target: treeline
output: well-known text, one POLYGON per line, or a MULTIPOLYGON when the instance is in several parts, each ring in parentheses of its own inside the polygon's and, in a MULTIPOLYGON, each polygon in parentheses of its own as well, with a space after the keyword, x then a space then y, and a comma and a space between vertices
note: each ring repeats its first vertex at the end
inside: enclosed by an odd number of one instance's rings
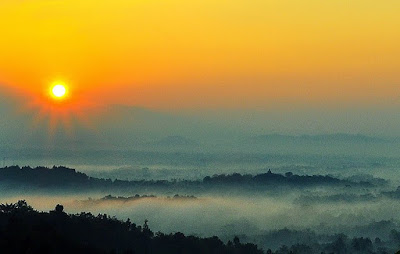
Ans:
POLYGON ((274 251, 268 249, 265 254, 391 254, 393 253, 400 254, 399 240, 397 234, 400 234, 400 233, 394 230, 393 229, 392 234, 393 239, 387 242, 382 241, 379 237, 372 240, 367 237, 358 237, 350 238, 343 234, 339 234, 335 236, 336 239, 330 242, 324 243, 300 244, 300 243, 292 245, 290 247, 283 245, 278 250, 274 251))
MULTIPOLYGON (((114 196, 110 194, 108 195, 98 199, 88 198, 88 200, 80 201, 83 202, 87 202, 85 201, 93 202, 112 201, 126 202, 138 200, 143 199, 155 199, 159 198, 155 195, 141 195, 137 194, 133 196, 126 197, 122 196, 114 196)), ((168 196, 163 199, 172 200, 194 200, 198 198, 192 195, 182 195, 176 194, 173 196, 168 196)))
POLYGON ((224 187, 236 187, 266 189, 277 186, 300 187, 309 187, 321 185, 326 186, 359 187, 373 187, 373 183, 361 181, 359 182, 336 178, 331 176, 315 175, 296 175, 290 172, 283 175, 274 173, 269 170, 267 173, 255 175, 244 175, 236 173, 227 175, 223 174, 220 175, 208 176, 201 180, 173 180, 169 181, 165 180, 137 180, 133 181, 121 180, 102 179, 91 177, 83 173, 64 167, 58 167, 54 166, 53 168, 39 167, 34 168, 28 167, 11 166, 0 169, 0 183, 2 187, 11 189, 20 187, 21 182, 25 186, 30 186, 44 188, 54 187, 61 188, 73 187, 72 190, 81 189, 106 190, 115 188, 121 190, 133 190, 145 187, 149 190, 201 190, 224 187))
POLYGON ((20 201, 14 204, 0 204, 0 253, 24 253, 39 254, 54 253, 61 254, 82 253, 139 254, 156 254, 160 253, 167 254, 209 254, 263 254, 262 250, 258 249, 256 245, 248 243, 242 244, 237 236, 231 241, 224 243, 217 237, 202 238, 194 236, 187 236, 181 233, 167 234, 159 232, 154 233, 149 227, 147 219, 142 226, 137 225, 128 220, 122 221, 104 214, 94 215, 90 213, 70 214, 64 213, 62 205, 57 205, 54 211, 47 212, 40 212, 36 211, 24 201, 20 201))
POLYGON ((358 182, 336 178, 328 175, 324 176, 325 175, 297 175, 290 172, 285 173, 284 175, 280 174, 273 173, 268 169, 268 173, 258 174, 254 176, 250 174, 243 175, 238 173, 235 173, 227 175, 223 174, 204 177, 203 181, 204 183, 225 184, 276 184, 280 185, 301 186, 326 185, 338 185, 349 186, 353 185, 356 186, 371 187, 374 185, 369 182, 362 181, 358 182))
MULTIPOLYGON (((385 238, 375 237, 368 237, 364 236, 360 237, 355 236, 351 237, 343 233, 333 234, 319 234, 309 229, 303 230, 292 230, 285 228, 285 229, 270 231, 267 233, 251 238, 253 242, 262 248, 266 248, 266 253, 281 254, 299 253, 320 254, 381 254, 396 253, 396 251, 400 250, 400 232, 393 228, 398 228, 396 225, 390 225, 392 228, 385 230, 385 238)), ((375 231, 383 230, 379 227, 385 224, 392 224, 387 221, 375 222, 371 227, 375 226, 375 231)), ((240 238, 245 241, 249 239, 245 236, 239 235, 240 238)))

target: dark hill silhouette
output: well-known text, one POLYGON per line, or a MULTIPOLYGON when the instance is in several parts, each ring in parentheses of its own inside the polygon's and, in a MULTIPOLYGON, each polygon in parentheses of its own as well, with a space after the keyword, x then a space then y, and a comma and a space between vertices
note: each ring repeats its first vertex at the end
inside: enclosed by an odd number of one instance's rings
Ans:
POLYGON ((233 243, 224 244, 218 237, 202 238, 191 236, 186 236, 182 233, 166 234, 159 232, 155 233, 150 230, 147 219, 142 227, 130 222, 118 220, 105 214, 95 216, 90 213, 70 214, 64 213, 62 205, 57 205, 54 211, 48 213, 36 211, 24 201, 20 201, 14 204, 0 204, 0 253, 26 253, 37 254, 55 253, 60 254, 69 253, 104 253, 127 254, 138 253, 156 254, 160 253, 167 254, 171 253, 192 254, 230 254, 259 254, 263 253, 256 245, 248 243, 244 244, 240 243, 239 239, 235 238, 233 243))
MULTIPOLYGON (((61 254, 77 253, 94 254, 192 254, 291 254, 365 253, 372 254, 395 253, 400 243, 400 232, 393 229, 390 233, 390 239, 386 241, 376 238, 372 240, 367 237, 358 237, 350 238, 344 234, 326 235, 318 235, 312 231, 299 231, 286 229, 270 232, 262 237, 264 242, 274 245, 274 242, 286 242, 291 245, 275 246, 275 251, 267 248, 265 252, 252 243, 242 243, 237 236, 225 243, 216 236, 205 238, 194 236, 187 236, 180 232, 167 234, 160 232, 153 233, 147 219, 142 226, 132 223, 129 219, 125 221, 119 220, 106 214, 100 214, 96 216, 90 213, 83 212, 76 214, 65 214, 63 205, 58 204, 51 212, 39 212, 35 210, 24 201, 21 200, 14 204, 0 204, 0 253, 61 254)), ((389 228, 393 226, 390 222, 383 221, 374 224, 375 228, 381 225, 389 228)))
POLYGON ((228 190, 233 188, 250 190, 252 189, 263 190, 272 190, 277 187, 295 187, 301 188, 317 186, 321 185, 326 186, 338 186, 373 187, 374 185, 368 182, 356 182, 344 179, 340 179, 329 176, 315 175, 311 176, 307 175, 296 175, 289 172, 284 175, 272 173, 271 170, 264 174, 253 175, 243 175, 236 173, 228 175, 223 174, 205 177, 203 180, 192 181, 186 180, 174 180, 170 181, 164 180, 147 180, 126 181, 120 180, 102 179, 90 177, 83 173, 62 166, 50 168, 42 167, 33 168, 27 167, 12 166, 10 167, 0 168, 0 187, 5 191, 14 191, 23 188, 31 187, 35 189, 51 189, 68 190, 72 192, 84 190, 110 190, 131 191, 145 189, 148 191, 165 191, 170 190, 195 192, 198 191, 209 191, 223 188, 228 190))

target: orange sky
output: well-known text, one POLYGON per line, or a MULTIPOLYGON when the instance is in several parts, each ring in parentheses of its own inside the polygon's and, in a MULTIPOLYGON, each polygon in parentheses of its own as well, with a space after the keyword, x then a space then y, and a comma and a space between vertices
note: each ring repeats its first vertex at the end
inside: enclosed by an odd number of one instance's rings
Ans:
POLYGON ((267 108, 274 104, 319 104, 339 105, 349 103, 367 104, 396 101, 400 94, 400 0, 337 0, 333 1, 313 0, 283 0, 279 1, 259 0, 193 0, 189 1, 175 0, 27 0, 23 1, 0 0, 0 83, 27 93, 33 98, 45 95, 53 81, 62 80, 69 85, 71 97, 77 100, 111 104, 127 104, 160 109, 267 108))

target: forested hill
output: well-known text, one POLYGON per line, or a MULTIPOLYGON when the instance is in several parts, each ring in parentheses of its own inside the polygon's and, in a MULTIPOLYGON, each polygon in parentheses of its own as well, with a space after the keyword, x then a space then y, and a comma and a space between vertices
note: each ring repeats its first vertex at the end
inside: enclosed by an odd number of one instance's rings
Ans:
POLYGON ((159 232, 153 233, 145 220, 143 226, 136 225, 129 220, 121 221, 103 214, 95 216, 90 213, 83 213, 72 215, 64 213, 62 205, 57 205, 55 209, 49 213, 36 211, 24 201, 20 201, 14 204, 0 204, 0 253, 19 253, 44 254, 48 253, 67 254, 84 254, 105 253, 116 254, 156 254, 160 253, 167 254, 171 253, 192 254, 263 254, 256 245, 248 243, 242 244, 237 237, 225 244, 218 237, 202 238, 191 236, 186 236, 182 233, 166 234, 159 232))
POLYGON ((315 175, 296 175, 289 172, 284 175, 280 174, 276 174, 269 171, 266 173, 255 175, 244 175, 236 173, 228 175, 222 174, 220 175, 208 176, 201 180, 194 181, 184 180, 160 180, 156 181, 142 180, 132 181, 104 179, 94 178, 70 168, 53 166, 53 168, 41 167, 32 168, 28 167, 11 166, 11 167, 0 168, 0 187, 3 191, 9 189, 14 190, 23 187, 31 187, 43 189, 50 188, 80 190, 84 189, 89 190, 108 190, 112 189, 129 190, 139 189, 144 187, 148 190, 164 190, 168 189, 181 190, 204 190, 216 188, 228 188, 233 187, 237 188, 242 187, 246 189, 252 188, 263 189, 272 189, 278 187, 309 187, 322 185, 327 186, 358 187, 373 187, 373 184, 369 182, 358 182, 336 178, 331 176, 315 175))
MULTIPOLYGON (((329 238, 330 240, 320 244, 311 240, 309 245, 297 243, 291 246, 282 245, 278 250, 274 251, 270 249, 263 250, 259 248, 255 244, 242 242, 237 235, 225 243, 216 236, 204 238, 195 236, 189 236, 179 232, 167 234, 160 232, 152 232, 151 223, 145 220, 142 225, 137 225, 129 220, 123 221, 105 214, 94 215, 86 212, 75 214, 65 214, 63 205, 56 205, 55 209, 49 212, 38 212, 21 199, 18 203, 0 204, 0 253, 61 254, 175 254, 298 254, 340 253, 379 254, 397 253, 400 240, 400 232, 392 229, 390 241, 385 242, 377 238, 373 241, 367 237, 358 237, 350 238, 343 234, 332 236, 322 236, 322 239, 329 238)), ((311 239, 317 236, 311 231, 292 231, 285 229, 280 231, 273 231, 269 237, 274 241, 282 235, 286 236, 297 233, 300 240, 305 235, 311 239)), ((263 239, 268 242, 268 237, 263 239)))

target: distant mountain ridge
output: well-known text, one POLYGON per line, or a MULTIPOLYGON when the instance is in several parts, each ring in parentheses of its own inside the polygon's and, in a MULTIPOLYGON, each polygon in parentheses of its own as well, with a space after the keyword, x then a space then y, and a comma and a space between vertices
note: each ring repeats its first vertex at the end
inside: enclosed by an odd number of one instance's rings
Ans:
POLYGON ((393 140, 383 138, 370 136, 359 134, 336 133, 334 134, 330 134, 308 135, 292 135, 272 134, 260 135, 250 138, 250 141, 255 142, 264 142, 268 141, 277 142, 319 142, 379 142, 383 143, 386 142, 392 142, 398 139, 391 139, 393 140))

